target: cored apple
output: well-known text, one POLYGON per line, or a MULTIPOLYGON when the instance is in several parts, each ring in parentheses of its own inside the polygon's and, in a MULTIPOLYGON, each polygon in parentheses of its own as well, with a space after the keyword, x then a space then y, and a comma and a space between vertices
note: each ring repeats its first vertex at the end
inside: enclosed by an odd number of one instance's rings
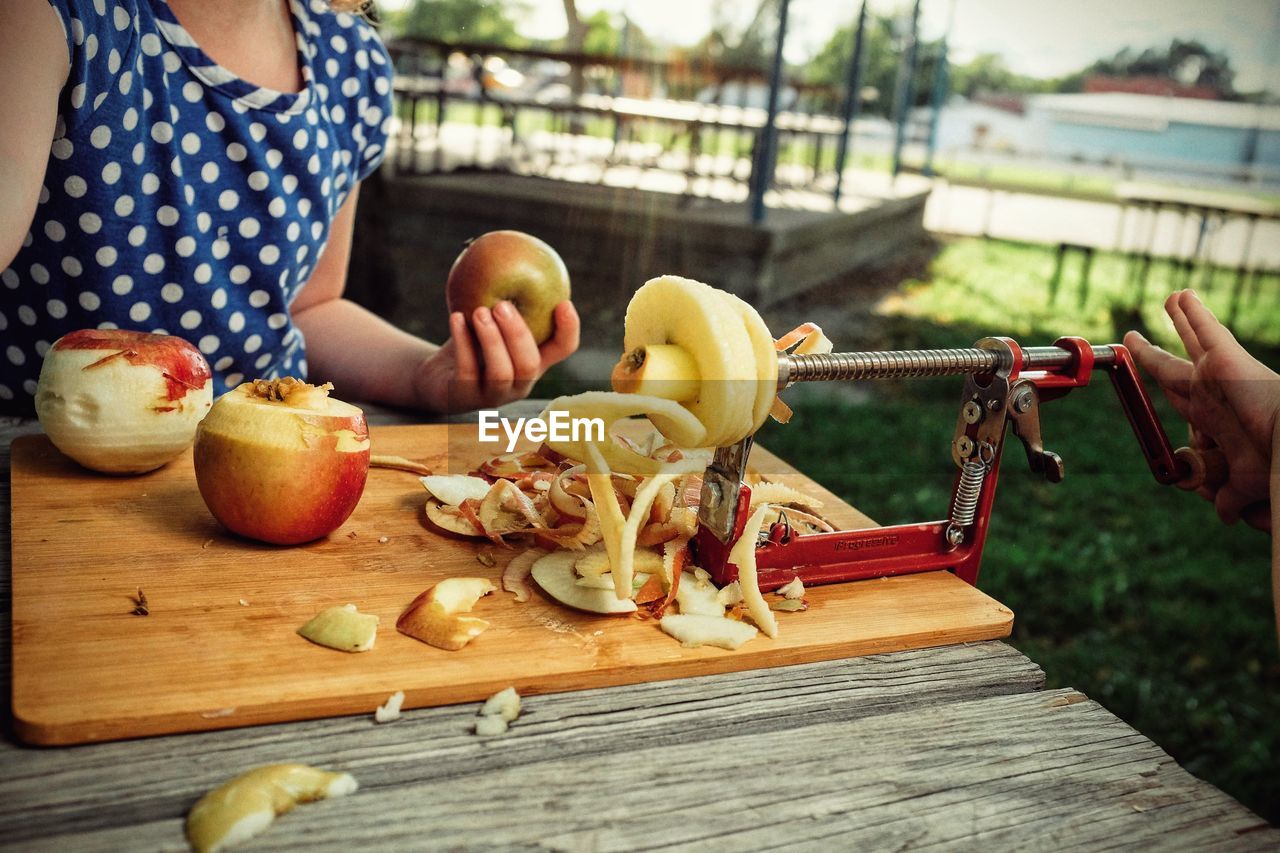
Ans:
POLYGON ((207 361, 196 347, 179 337, 124 330, 90 330, 73 331, 54 342, 43 361, 35 398, 36 410, 43 429, 57 448, 83 466, 106 473, 140 473, 161 467, 190 447, 199 422, 210 409, 212 401, 212 375, 207 361))
POLYGON ((211 512, 226 528, 242 536, 274 544, 291 545, 318 539, 338 528, 353 512, 363 492, 369 466, 370 446, 364 414, 358 407, 329 396, 330 385, 314 386, 293 378, 245 382, 217 400, 197 431, 194 451, 195 471, 199 490, 211 512))
POLYGON ((519 231, 502 230, 487 233, 471 241, 454 262, 446 282, 446 299, 449 312, 460 311, 469 318, 478 307, 491 307, 501 301, 509 301, 524 318, 536 342, 542 344, 554 334, 554 307, 571 296, 569 276, 563 261, 553 248, 540 239, 519 231))

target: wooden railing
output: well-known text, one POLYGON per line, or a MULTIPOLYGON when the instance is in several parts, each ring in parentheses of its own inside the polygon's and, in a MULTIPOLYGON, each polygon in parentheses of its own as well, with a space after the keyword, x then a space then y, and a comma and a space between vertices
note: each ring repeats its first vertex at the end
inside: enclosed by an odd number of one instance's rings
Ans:
MULTIPOLYGON (((766 116, 767 77, 760 69, 718 65, 702 58, 666 61, 402 38, 389 44, 397 72, 395 88, 401 122, 394 165, 402 172, 421 174, 465 168, 496 169, 535 175, 663 187, 686 195, 741 200, 747 193, 766 116)), ((828 192, 834 184, 834 150, 844 124, 831 112, 841 95, 834 87, 789 80, 780 93, 778 166, 773 187, 828 192)))

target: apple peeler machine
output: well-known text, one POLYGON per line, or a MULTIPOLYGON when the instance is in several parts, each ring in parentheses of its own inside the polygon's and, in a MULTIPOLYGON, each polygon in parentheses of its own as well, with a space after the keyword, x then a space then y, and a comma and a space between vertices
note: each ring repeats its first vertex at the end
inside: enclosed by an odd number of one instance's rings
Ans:
MULTIPOLYGON (((914 378, 950 375, 966 375, 951 451, 957 470, 947 518, 937 521, 822 533, 797 533, 784 516, 761 532, 756 551, 759 587, 768 592, 798 577, 806 586, 946 569, 975 585, 994 500, 1007 425, 1024 445, 1031 470, 1051 482, 1060 482, 1065 474, 1062 458, 1042 446, 1039 406, 1089 384, 1096 371, 1107 371, 1154 478, 1160 483, 1194 489, 1226 479, 1222 451, 1172 447, 1125 345, 1093 346, 1079 337, 1062 337, 1051 346, 1023 348, 1010 338, 994 337, 979 340, 973 348, 795 355, 779 353, 778 390, 797 382, 914 378)), ((695 544, 698 562, 720 585, 736 580, 737 570, 727 559, 747 520, 751 490, 744 480, 752 435, 735 444, 718 448, 704 475, 695 544)))

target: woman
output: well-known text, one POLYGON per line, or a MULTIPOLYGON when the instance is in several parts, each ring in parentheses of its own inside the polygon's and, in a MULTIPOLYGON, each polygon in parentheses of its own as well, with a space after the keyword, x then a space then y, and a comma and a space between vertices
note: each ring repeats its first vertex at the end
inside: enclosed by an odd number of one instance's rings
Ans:
POLYGON ((78 328, 125 328, 181 335, 199 346, 214 368, 217 393, 249 378, 296 375, 334 382, 344 397, 437 411, 458 411, 523 398, 541 373, 577 348, 579 320, 569 301, 556 306, 556 335, 540 348, 510 303, 450 317, 451 338, 441 347, 408 335, 342 297, 360 182, 382 162, 392 113, 390 61, 368 21, 315 0, 7 0, 0 7, 0 359, 0 409, 30 414, 42 355, 60 335, 78 328))

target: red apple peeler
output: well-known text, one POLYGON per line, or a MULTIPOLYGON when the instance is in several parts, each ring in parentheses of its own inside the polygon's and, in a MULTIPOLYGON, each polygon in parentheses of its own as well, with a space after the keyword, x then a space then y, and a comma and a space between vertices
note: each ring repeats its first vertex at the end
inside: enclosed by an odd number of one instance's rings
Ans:
MULTIPOLYGON (((972 585, 976 582, 996 490, 1000 461, 1008 424, 1024 445, 1031 470, 1053 483, 1064 479, 1062 458, 1042 446, 1039 416, 1040 405, 1088 385, 1095 371, 1107 371, 1154 477, 1160 483, 1192 489, 1225 481, 1226 462, 1218 449, 1172 448, 1127 348, 1119 344, 1092 346, 1080 337, 1062 337, 1051 346, 1023 348, 1007 337, 980 339, 973 348, 799 355, 779 354, 779 391, 796 382, 907 378, 950 375, 966 375, 951 453, 958 469, 947 519, 827 533, 798 533, 782 516, 761 534, 756 553, 760 589, 768 592, 799 577, 806 586, 946 569, 972 585)), ((742 534, 752 493, 744 478, 753 436, 735 444, 718 448, 704 475, 695 545, 698 563, 720 585, 736 580, 738 568, 727 560, 732 546, 742 534)))

